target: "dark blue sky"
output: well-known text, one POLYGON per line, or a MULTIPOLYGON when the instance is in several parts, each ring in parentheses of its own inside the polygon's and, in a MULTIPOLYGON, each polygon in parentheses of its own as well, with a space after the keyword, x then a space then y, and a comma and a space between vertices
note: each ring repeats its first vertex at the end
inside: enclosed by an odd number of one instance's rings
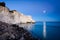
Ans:
POLYGON ((0 0, 1 2, 4 1, 5 2, 7 7, 11 10, 18 10, 16 11, 21 12, 26 15, 31 15, 32 16, 34 20, 39 21, 44 21, 42 20, 49 21, 60 21, 60 0, 0 0), (43 11, 46 11, 44 14, 43 11))

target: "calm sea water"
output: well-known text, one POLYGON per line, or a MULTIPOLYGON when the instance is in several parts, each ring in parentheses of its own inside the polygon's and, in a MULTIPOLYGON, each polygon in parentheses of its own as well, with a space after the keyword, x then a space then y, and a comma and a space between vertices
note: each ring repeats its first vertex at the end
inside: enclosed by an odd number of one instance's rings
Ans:
POLYGON ((46 35, 45 39, 44 39, 43 30, 44 30, 43 27, 43 25, 44 27, 43 22, 37 22, 34 24, 22 24, 19 26, 26 28, 28 31, 29 29, 29 31, 33 36, 33 37, 43 40, 56 40, 60 40, 60 22, 46 22, 46 35))

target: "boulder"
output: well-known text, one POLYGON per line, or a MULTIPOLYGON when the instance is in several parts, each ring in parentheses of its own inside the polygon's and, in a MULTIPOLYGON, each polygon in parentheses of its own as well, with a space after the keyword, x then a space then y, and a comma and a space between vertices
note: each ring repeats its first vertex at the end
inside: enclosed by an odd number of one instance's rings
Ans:
POLYGON ((0 6, 1 6, 5 7, 5 2, 0 2, 0 6))

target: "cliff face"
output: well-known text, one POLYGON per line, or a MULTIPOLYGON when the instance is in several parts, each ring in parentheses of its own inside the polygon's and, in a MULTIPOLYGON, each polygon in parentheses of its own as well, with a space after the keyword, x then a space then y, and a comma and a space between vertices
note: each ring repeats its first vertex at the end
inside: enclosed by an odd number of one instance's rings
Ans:
POLYGON ((18 12, 15 10, 10 10, 6 7, 4 2, 1 2, 0 5, 0 21, 1 21, 12 24, 23 23, 31 22, 35 22, 32 18, 31 16, 27 16, 23 14, 18 12))

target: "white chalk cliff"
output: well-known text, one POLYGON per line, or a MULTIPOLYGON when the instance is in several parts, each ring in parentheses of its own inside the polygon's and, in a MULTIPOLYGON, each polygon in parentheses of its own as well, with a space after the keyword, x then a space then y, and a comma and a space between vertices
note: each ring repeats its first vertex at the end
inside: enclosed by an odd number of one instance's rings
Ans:
POLYGON ((33 22, 34 23, 35 22, 32 18, 31 16, 25 15, 16 11, 17 10, 9 10, 5 5, 4 7, 4 3, 0 3, 0 21, 1 21, 12 24, 22 23, 26 23, 31 22, 32 23, 33 22))

